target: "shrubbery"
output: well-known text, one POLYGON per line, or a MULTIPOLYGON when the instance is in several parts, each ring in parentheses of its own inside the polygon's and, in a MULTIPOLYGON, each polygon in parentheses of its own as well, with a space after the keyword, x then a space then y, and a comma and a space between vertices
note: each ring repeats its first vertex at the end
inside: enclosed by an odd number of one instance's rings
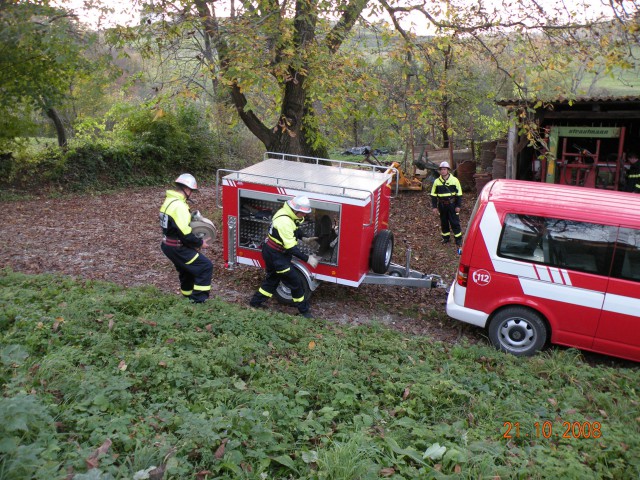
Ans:
POLYGON ((640 371, 636 366, 589 365, 576 350, 557 348, 528 359, 507 355, 490 347, 402 334, 379 326, 356 326, 294 317, 275 311, 257 311, 213 298, 202 306, 151 288, 125 288, 104 282, 80 281, 61 276, 31 276, 0 269, 0 480, 45 479, 219 478, 232 479, 463 479, 640 479, 640 426, 638 422, 638 390, 640 371))
POLYGON ((76 135, 64 150, 53 146, 44 148, 31 146, 4 157, 0 165, 0 173, 4 183, 18 187, 37 184, 59 185, 78 190, 103 186, 121 186, 135 184, 152 184, 184 171, 196 174, 210 173, 223 166, 220 143, 211 129, 204 113, 193 104, 183 104, 160 109, 141 105, 119 104, 114 106, 105 119, 86 119, 76 125, 76 135))

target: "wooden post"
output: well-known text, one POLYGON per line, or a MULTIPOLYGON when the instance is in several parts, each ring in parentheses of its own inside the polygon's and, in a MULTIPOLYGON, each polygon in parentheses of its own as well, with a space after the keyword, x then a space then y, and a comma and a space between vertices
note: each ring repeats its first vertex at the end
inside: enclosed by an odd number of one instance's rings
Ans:
POLYGON ((515 174, 517 170, 515 167, 516 159, 517 135, 517 130, 516 126, 515 121, 512 121, 508 132, 507 146, 506 163, 506 171, 505 178, 509 179, 513 179, 517 178, 515 174))

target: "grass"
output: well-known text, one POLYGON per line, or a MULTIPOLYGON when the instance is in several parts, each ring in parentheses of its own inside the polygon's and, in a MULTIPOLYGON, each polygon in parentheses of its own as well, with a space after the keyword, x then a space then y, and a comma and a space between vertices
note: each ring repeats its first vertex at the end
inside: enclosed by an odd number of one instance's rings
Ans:
POLYGON ((347 327, 270 312, 255 311, 215 300, 196 306, 152 288, 127 289, 107 283, 80 281, 60 276, 29 276, 5 270, 0 272, 0 479, 55 478, 147 478, 154 468, 164 471, 164 478, 302 478, 306 479, 407 478, 597 478, 634 479, 640 477, 639 368, 589 366, 575 350, 554 350, 530 359, 519 359, 482 346, 444 344, 420 337, 410 337, 376 326, 347 327))
MULTIPOLYGON (((610 76, 604 76, 597 81, 596 89, 604 92, 596 95, 625 96, 636 96, 639 88, 640 88, 640 79, 639 72, 630 68, 629 70, 619 70, 610 76)), ((582 81, 582 86, 586 88, 592 80, 592 76, 582 81)))
POLYGON ((0 202, 11 202, 28 201, 32 200, 36 198, 35 196, 27 192, 11 188, 2 188, 0 191, 0 202))

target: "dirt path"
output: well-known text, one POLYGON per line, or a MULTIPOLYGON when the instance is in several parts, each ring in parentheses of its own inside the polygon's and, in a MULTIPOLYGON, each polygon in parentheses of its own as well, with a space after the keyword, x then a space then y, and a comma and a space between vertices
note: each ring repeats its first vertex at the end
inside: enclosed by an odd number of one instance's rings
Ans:
MULTIPOLYGON (((4 218, 0 225, 0 264, 25 273, 55 272, 85 278, 110 281, 126 286, 154 285, 167 292, 178 293, 177 276, 172 266, 159 249, 158 209, 164 198, 164 190, 160 188, 144 188, 109 194, 73 196, 59 199, 46 198, 19 202, 0 202, 4 218)), ((311 299, 314 315, 321 319, 348 324, 379 322, 406 333, 426 335, 447 342, 454 342, 464 336, 473 343, 481 338, 481 332, 447 318, 444 313, 445 291, 439 290, 415 289, 366 285, 355 288, 323 283, 311 299)), ((412 247, 412 268, 427 273, 438 273, 450 284, 457 267, 457 256, 453 246, 446 248, 440 245, 438 219, 431 214, 428 194, 424 192, 410 192, 393 199, 390 226, 395 235, 394 262, 404 265, 406 246, 412 247)), ((244 305, 262 280, 262 271, 253 267, 241 266, 232 271, 223 269, 221 240, 219 236, 212 249, 206 252, 214 264, 213 293, 227 301, 244 305)), ((214 207, 214 188, 204 188, 198 197, 196 208, 220 225, 220 211, 214 207)), ((473 201, 467 196, 462 214, 463 228, 473 201)), ((292 313, 296 312, 272 302, 269 308, 292 313)))

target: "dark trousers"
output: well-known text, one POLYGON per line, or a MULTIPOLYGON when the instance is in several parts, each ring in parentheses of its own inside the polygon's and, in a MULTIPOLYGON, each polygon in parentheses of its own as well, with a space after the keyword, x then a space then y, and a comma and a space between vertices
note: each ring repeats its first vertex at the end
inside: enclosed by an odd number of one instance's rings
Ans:
POLYGON ((251 299, 250 306, 258 307, 272 297, 280 282, 290 289, 293 303, 298 309, 300 313, 304 314, 310 310, 309 302, 304 297, 305 292, 299 276, 292 266, 291 255, 284 252, 280 252, 272 248, 265 244, 262 250, 262 254, 265 264, 266 276, 260 287, 251 299))
POLYGON ((184 296, 197 303, 202 303, 208 299, 211 288, 211 284, 213 269, 212 263, 207 257, 193 249, 185 246, 173 247, 162 243, 161 248, 163 252, 172 262, 178 272, 181 292, 184 296))
POLYGON ((441 224, 441 234, 444 241, 449 241, 451 232, 452 230, 457 244, 461 241, 462 234, 460 224, 459 215, 455 210, 455 204, 453 203, 445 204, 440 203, 438 207, 441 224))

